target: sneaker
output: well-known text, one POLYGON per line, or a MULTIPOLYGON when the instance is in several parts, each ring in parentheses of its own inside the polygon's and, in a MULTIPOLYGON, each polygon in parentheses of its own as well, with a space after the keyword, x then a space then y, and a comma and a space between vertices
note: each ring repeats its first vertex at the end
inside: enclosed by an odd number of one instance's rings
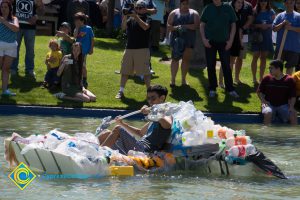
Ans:
POLYGON ((2 94, 2 96, 16 96, 16 93, 11 92, 9 89, 6 89, 2 94))
POLYGON ((63 92, 59 92, 59 93, 54 94, 55 97, 59 99, 63 99, 65 95, 63 92))
POLYGON ((33 71, 29 71, 25 73, 25 76, 35 79, 36 77, 36 73, 33 71))
POLYGON ((216 91, 211 90, 209 93, 209 97, 212 98, 214 98, 216 95, 216 91))
POLYGON ((169 45, 170 43, 169 39, 166 37, 163 41, 158 44, 162 45, 169 45))
POLYGON ((120 99, 124 98, 124 93, 121 91, 119 91, 115 97, 116 99, 120 99))
POLYGON ((239 98, 239 95, 235 92, 237 91, 232 91, 228 93, 231 94, 229 95, 235 98, 239 98))
POLYGON ((155 70, 154 72, 151 68, 150 73, 151 74, 155 74, 155 70))

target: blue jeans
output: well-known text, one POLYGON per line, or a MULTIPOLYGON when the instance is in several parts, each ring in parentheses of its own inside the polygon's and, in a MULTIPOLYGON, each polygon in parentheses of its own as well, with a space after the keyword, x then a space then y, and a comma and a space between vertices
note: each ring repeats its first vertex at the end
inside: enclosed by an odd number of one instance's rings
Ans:
POLYGON ((233 83, 232 74, 230 66, 230 52, 229 50, 225 50, 226 43, 224 42, 220 43, 218 42, 214 42, 210 41, 211 48, 205 48, 207 67, 209 83, 209 89, 215 91, 218 85, 217 83, 216 68, 216 60, 217 52, 219 53, 221 64, 224 76, 225 84, 226 91, 230 92, 234 90, 233 83))
POLYGON ((17 56, 14 60, 11 66, 11 70, 18 71, 19 59, 20 46, 21 46, 23 36, 24 36, 25 48, 26 48, 25 61, 25 69, 26 73, 30 73, 34 71, 34 56, 35 36, 36 30, 34 29, 20 29, 20 30, 17 34, 18 49, 17 50, 17 56))

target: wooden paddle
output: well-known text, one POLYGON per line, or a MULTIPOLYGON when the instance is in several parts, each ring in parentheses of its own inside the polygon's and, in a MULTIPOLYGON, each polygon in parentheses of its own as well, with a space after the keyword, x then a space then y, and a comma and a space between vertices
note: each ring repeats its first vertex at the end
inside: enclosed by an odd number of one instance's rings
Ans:
POLYGON ((277 56, 278 61, 279 60, 283 60, 281 58, 285 42, 288 30, 286 29, 285 28, 283 35, 280 46, 277 56))

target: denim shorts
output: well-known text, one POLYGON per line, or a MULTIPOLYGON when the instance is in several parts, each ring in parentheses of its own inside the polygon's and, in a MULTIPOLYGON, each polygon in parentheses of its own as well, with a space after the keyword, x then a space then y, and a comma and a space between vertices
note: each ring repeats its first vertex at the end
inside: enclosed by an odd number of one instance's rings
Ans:
POLYGON ((288 104, 286 104, 279 106, 275 106, 269 105, 269 106, 262 109, 263 114, 265 114, 269 112, 273 113, 272 114, 272 120, 276 120, 274 119, 278 118, 285 123, 289 121, 290 115, 289 108, 288 104))

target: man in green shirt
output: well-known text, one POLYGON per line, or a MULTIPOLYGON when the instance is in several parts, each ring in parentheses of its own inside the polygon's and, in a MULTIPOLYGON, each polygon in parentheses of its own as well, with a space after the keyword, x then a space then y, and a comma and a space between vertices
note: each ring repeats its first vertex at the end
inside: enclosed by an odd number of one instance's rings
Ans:
POLYGON ((225 86, 230 95, 236 98, 240 97, 239 96, 234 89, 232 75, 230 65, 230 54, 229 50, 232 45, 236 29, 236 23, 235 23, 237 19, 233 9, 229 4, 221 2, 221 0, 213 0, 213 3, 207 5, 202 12, 200 28, 201 37, 205 47, 207 67, 208 72, 209 86, 210 91, 209 94, 210 97, 215 97, 216 95, 217 82, 216 71, 216 56, 218 51, 220 57, 222 68, 224 74, 225 86))

